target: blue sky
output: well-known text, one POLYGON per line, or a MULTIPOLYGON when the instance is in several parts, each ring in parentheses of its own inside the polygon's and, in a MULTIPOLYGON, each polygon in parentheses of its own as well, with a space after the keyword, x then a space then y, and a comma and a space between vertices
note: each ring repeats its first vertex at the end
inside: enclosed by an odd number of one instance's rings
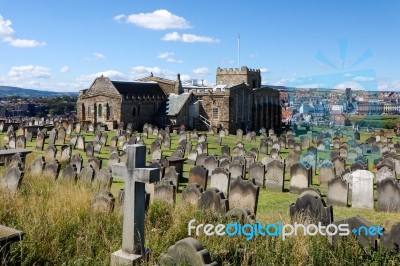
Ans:
POLYGON ((262 69, 263 84, 305 86, 304 77, 317 77, 307 79, 311 85, 316 81, 333 87, 344 81, 336 77, 343 76, 355 83, 368 82, 379 90, 400 90, 400 38, 398 32, 400 21, 400 1, 388 1, 381 3, 374 1, 215 1, 149 0, 143 1, 129 0, 99 1, 53 0, 0 0, 0 84, 55 91, 76 91, 87 88, 97 75, 104 74, 115 80, 133 80, 146 76, 151 72, 159 76, 175 79, 177 73, 181 73, 182 79, 204 79, 208 85, 215 84, 216 67, 233 68, 238 66, 237 47, 237 37, 240 32, 240 65, 262 69), (332 79, 324 83, 319 81, 325 77, 332 79))

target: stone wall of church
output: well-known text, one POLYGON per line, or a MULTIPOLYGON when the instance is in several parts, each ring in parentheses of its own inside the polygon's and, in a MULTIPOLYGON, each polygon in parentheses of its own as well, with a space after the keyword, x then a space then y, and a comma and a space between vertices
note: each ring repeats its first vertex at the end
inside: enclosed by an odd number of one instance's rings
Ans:
POLYGON ((241 67, 240 69, 236 68, 235 69, 231 68, 226 69, 218 68, 217 70, 216 79, 216 83, 217 85, 222 84, 237 84, 244 83, 248 84, 251 88, 257 88, 261 87, 261 74, 260 70, 250 69, 246 67, 241 67))
POLYGON ((129 98, 127 99, 123 99, 121 106, 121 119, 125 124, 132 123, 134 130, 140 130, 145 123, 157 124, 156 113, 161 105, 165 100, 160 98, 152 97, 148 99, 143 97, 137 97, 129 98))
POLYGON ((113 127, 113 121, 119 122, 121 118, 121 110, 120 105, 121 99, 116 97, 111 98, 111 97, 102 96, 90 97, 85 98, 80 95, 77 102, 77 115, 80 121, 90 121, 94 123, 100 122, 108 125, 109 129, 113 127))

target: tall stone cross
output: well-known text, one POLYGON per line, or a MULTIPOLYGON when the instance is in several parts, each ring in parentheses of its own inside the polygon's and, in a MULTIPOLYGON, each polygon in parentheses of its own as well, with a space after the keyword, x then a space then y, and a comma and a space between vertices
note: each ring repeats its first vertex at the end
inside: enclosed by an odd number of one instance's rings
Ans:
POLYGON ((145 168, 146 158, 146 146, 135 144, 133 145, 127 145, 126 151, 127 155, 127 159, 126 164, 122 163, 113 165, 112 172, 113 177, 121 177, 125 179, 125 185, 123 213, 123 226, 122 249, 111 254, 111 265, 129 265, 140 264, 143 256, 145 255, 145 249, 144 245, 145 241, 145 223, 144 219, 145 215, 145 183, 153 183, 159 181, 159 168, 145 168))

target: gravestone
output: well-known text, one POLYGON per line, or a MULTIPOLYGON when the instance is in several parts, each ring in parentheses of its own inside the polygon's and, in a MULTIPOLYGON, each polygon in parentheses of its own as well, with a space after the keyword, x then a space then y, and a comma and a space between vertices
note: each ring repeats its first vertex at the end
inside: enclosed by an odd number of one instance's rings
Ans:
POLYGON ((41 175, 45 165, 45 161, 43 156, 40 156, 40 157, 34 160, 31 166, 30 170, 30 174, 34 176, 38 176, 41 175))
POLYGON ((179 186, 179 174, 176 170, 176 167, 174 166, 170 166, 166 168, 165 171, 163 180, 170 181, 174 185, 177 190, 179 186))
POLYGON ((328 186, 328 182, 334 178, 335 178, 335 170, 333 164, 328 160, 326 160, 321 163, 319 167, 320 168, 319 179, 319 184, 322 186, 328 186))
POLYGON ((52 179, 57 179, 61 166, 57 160, 52 160, 54 161, 48 162, 46 163, 43 170, 43 174, 52 179))
POLYGON ((390 178, 386 179, 381 180, 383 181, 378 181, 377 185, 378 201, 378 210, 388 212, 399 212, 400 210, 400 185, 399 183, 396 179, 390 178))
POLYGON ((112 185, 112 182, 113 180, 111 171, 107 168, 102 168, 94 175, 93 184, 96 187, 102 189, 106 189, 110 190, 112 185))
POLYGON ((42 133, 39 133, 36 138, 36 147, 35 145, 36 150, 38 150, 42 151, 44 147, 45 137, 46 136, 42 133))
POLYGON ((71 156, 70 164, 72 164, 76 166, 76 170, 78 174, 79 174, 82 168, 83 159, 82 158, 80 155, 81 154, 76 154, 71 156))
POLYGON ((300 221, 303 225, 316 224, 321 223, 321 225, 326 226, 333 222, 333 210, 332 206, 327 206, 322 198, 306 194, 296 200, 296 203, 290 204, 290 214, 292 221, 300 221))
POLYGON ((92 183, 93 180, 95 175, 95 171, 91 165, 87 165, 80 171, 79 176, 79 180, 86 183, 92 183))
POLYGON ((193 205, 197 206, 200 198, 200 196, 203 191, 202 187, 195 183, 191 184, 189 184, 183 189, 182 194, 182 203, 185 204, 193 205))
POLYGON ((267 166, 267 171, 265 179, 265 187, 269 190, 280 192, 283 192, 284 186, 284 167, 283 163, 278 160, 274 160, 270 162, 269 162, 267 166))
POLYGON ((16 141, 16 148, 26 149, 24 148, 26 148, 26 140, 24 136, 17 136, 16 141))
POLYGON ((366 170, 356 170, 352 174, 352 208, 359 208, 374 209, 374 197, 373 192, 374 188, 373 184, 374 178, 374 174, 366 170))
POLYGON ((236 140, 238 141, 242 141, 243 137, 243 130, 241 129, 237 129, 236 132, 236 140))
POLYGON ((53 128, 50 133, 48 142, 49 146, 50 144, 54 145, 57 138, 58 131, 56 130, 58 129, 53 128))
POLYGON ((207 187, 207 181, 208 171, 204 166, 201 165, 195 166, 190 169, 188 184, 192 184, 194 183, 199 185, 203 190, 204 191, 207 187))
POLYGON ((291 175, 290 182, 290 192, 293 193, 298 193, 301 189, 310 187, 310 169, 306 167, 303 163, 299 162, 294 164, 290 167, 290 177, 291 175))
POLYGON ((208 171, 208 176, 210 177, 213 170, 217 168, 218 166, 218 158, 217 160, 216 156, 210 155, 212 156, 209 156, 205 159, 204 166, 208 171))
POLYGON ((169 248, 166 254, 161 254, 160 259, 160 266, 175 265, 204 265, 215 266, 219 264, 217 262, 213 262, 209 253, 203 246, 199 241, 191 237, 187 237, 187 238, 180 240, 170 247, 169 248))
POLYGON ((230 166, 231 162, 228 158, 221 158, 219 162, 219 167, 224 169, 228 171, 229 171, 230 166))
POLYGON ((111 266, 115 266, 123 264, 130 264, 139 263, 143 260, 142 257, 146 255, 146 250, 144 246, 145 240, 145 183, 153 183, 159 181, 160 174, 158 169, 150 168, 144 168, 146 163, 146 147, 143 145, 127 145, 127 165, 121 164, 113 165, 113 177, 121 177, 125 179, 125 193, 123 214, 123 226, 122 249, 111 254, 111 266))
POLYGON ((207 211, 213 213, 226 213, 228 210, 228 203, 226 198, 223 192, 218 190, 216 187, 210 187, 200 195, 199 202, 199 208, 203 210, 203 211, 207 211))
POLYGON ((186 164, 191 165, 196 165, 197 158, 197 154, 198 154, 196 150, 192 150, 189 152, 188 159, 186 162, 186 164))
POLYGON ((327 200, 329 204, 333 205, 342 206, 346 206, 347 208, 348 201, 349 187, 348 183, 339 176, 338 176, 328 181, 328 185, 327 200))
POLYGON ((114 208, 115 201, 114 197, 110 191, 106 190, 102 190, 98 192, 97 192, 93 198, 91 206, 93 210, 103 212, 109 213, 113 212, 114 208))
POLYGON ((334 157, 332 161, 333 165, 334 165, 335 173, 336 175, 341 176, 345 170, 345 160, 343 158, 339 157, 334 157))
POLYGON ((177 187, 174 185, 172 181, 165 180, 161 180, 161 181, 155 184, 154 187, 154 200, 162 201, 163 202, 171 205, 175 205, 176 199, 176 193, 177 187))
POLYGON ((239 178, 232 181, 230 185, 229 198, 228 196, 229 202, 229 208, 243 208, 248 210, 255 216, 257 212, 257 208, 259 193, 259 186, 255 186, 254 180, 243 180, 239 178))
POLYGON ((65 141, 66 135, 65 129, 62 127, 58 130, 57 137, 57 143, 61 144, 63 145, 65 141))
MULTIPOLYGON (((344 225, 349 225, 345 226, 350 230, 350 235, 355 237, 360 244, 365 248, 372 248, 372 250, 377 250, 377 242, 379 237, 378 230, 375 230, 375 234, 369 234, 367 230, 358 230, 363 227, 366 228, 370 228, 374 226, 373 224, 361 217, 357 215, 346 219, 334 222, 335 226, 344 225), (357 233, 360 232, 360 234, 357 233)), ((337 245, 340 239, 340 234, 335 234, 330 237, 330 241, 333 245, 337 245)))
POLYGON ((227 196, 229 192, 230 180, 230 173, 226 170, 222 168, 216 168, 212 171, 210 183, 210 187, 216 188, 227 196))
POLYGON ((63 145, 61 148, 60 162, 67 163, 69 163, 71 155, 71 151, 70 146, 66 145, 63 145))
POLYGON ((23 177, 23 172, 18 168, 20 167, 12 167, 7 169, 3 176, 3 177, 0 181, 0 188, 6 190, 12 196, 16 194, 19 187, 22 181, 23 177))
POLYGON ((376 181, 379 182, 389 178, 392 179, 396 179, 395 175, 393 170, 387 166, 382 166, 376 173, 376 181))
POLYGON ((398 222, 391 226, 390 231, 385 230, 382 237, 381 238, 381 243, 384 248, 394 252, 399 253, 400 251, 400 223, 398 222))
POLYGON ((85 137, 83 135, 79 135, 77 136, 76 149, 83 151, 85 150, 85 137))
POLYGON ((61 180, 65 180, 71 182, 75 182, 77 179, 77 174, 76 169, 77 169, 75 165, 71 164, 68 164, 61 172, 59 179, 61 180))
POLYGON ((56 157, 57 152, 57 148, 53 145, 49 144, 46 150, 45 157, 46 162, 54 161, 56 157))
POLYGON ((249 179, 253 179, 256 185, 262 188, 265 187, 265 166, 259 162, 256 162, 252 164, 249 166, 248 174, 249 172, 249 179))
POLYGON ((93 157, 88 159, 88 164, 92 166, 96 173, 97 172, 102 168, 102 160, 99 158, 97 157, 93 157))
POLYGON ((120 158, 118 152, 111 152, 109 158, 107 165, 107 168, 111 170, 112 170, 112 166, 115 164, 116 164, 120 162, 120 158))
POLYGON ((245 165, 241 163, 238 161, 234 161, 230 164, 229 169, 229 171, 231 175, 231 178, 232 180, 237 179, 242 179, 244 175, 245 171, 245 165))

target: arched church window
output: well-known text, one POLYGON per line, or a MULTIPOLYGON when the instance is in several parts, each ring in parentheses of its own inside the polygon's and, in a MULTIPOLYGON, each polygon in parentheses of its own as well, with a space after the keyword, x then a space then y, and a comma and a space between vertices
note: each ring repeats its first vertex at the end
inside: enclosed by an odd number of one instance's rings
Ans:
POLYGON ((100 103, 98 106, 98 117, 101 117, 102 115, 102 106, 100 103))

